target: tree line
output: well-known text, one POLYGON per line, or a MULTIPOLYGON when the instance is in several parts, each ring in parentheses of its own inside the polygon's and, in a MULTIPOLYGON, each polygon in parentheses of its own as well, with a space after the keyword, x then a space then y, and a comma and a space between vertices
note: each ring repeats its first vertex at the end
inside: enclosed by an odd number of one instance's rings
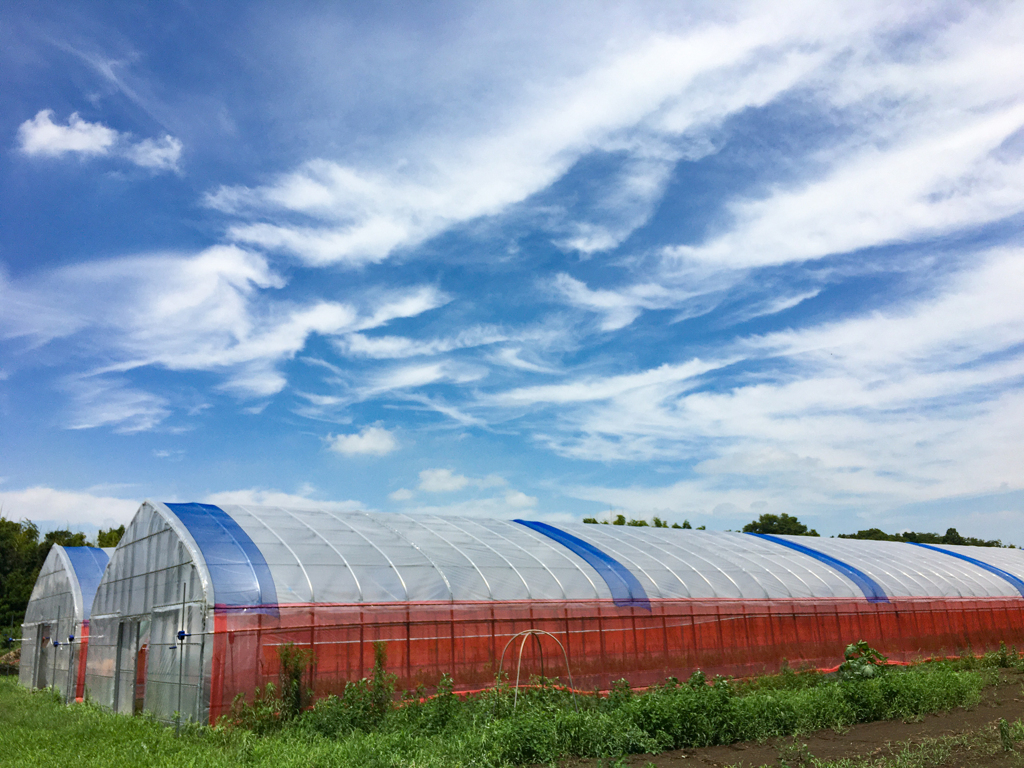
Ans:
POLYGON ((0 633, 4 637, 20 633, 20 625, 32 591, 42 565, 54 544, 71 547, 86 546, 112 547, 116 545, 125 531, 124 525, 99 531, 95 540, 89 541, 84 533, 65 530, 50 531, 41 536, 38 527, 30 521, 15 522, 0 516, 0 633))
MULTIPOLYGON (((945 534, 912 531, 893 534, 888 534, 878 528, 871 528, 848 534, 839 534, 837 538, 893 541, 930 544, 942 544, 1013 548, 1015 545, 1005 545, 999 540, 986 540, 974 537, 963 536, 954 528, 948 528, 945 534)), ((762 514, 758 519, 746 524, 741 532, 750 533, 820 537, 819 533, 800 521, 797 517, 784 513, 779 515, 771 514, 762 514)), ((655 515, 652 524, 643 519, 628 519, 622 514, 618 514, 612 521, 599 521, 593 517, 584 518, 583 523, 665 528, 692 529, 690 522, 685 519, 682 525, 676 523, 670 524, 655 515)), ((706 526, 701 525, 696 530, 705 530, 706 526)))

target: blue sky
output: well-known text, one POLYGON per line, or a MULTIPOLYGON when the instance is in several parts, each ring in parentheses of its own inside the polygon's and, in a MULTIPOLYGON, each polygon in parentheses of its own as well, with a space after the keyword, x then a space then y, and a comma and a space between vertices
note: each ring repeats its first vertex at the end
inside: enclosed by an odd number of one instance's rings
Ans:
POLYGON ((617 511, 728 530, 767 512, 795 514, 826 535, 876 526, 889 530, 946 530, 1024 544, 1024 43, 1024 5, 1011 3, 479 3, 181 4, 16 4, 0 14, 0 491, 4 516, 88 530, 127 521, 143 499, 266 503, 567 520, 617 511))

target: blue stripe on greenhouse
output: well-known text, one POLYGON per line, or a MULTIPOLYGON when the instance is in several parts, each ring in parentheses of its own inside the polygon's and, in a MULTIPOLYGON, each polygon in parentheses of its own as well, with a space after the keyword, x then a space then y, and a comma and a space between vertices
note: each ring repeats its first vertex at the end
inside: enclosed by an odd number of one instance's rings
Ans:
POLYGON ((1024 595, 1024 580, 1008 572, 990 564, 969 556, 949 550, 927 544, 916 542, 906 542, 921 547, 948 555, 973 564, 1007 581, 1018 590, 1023 597, 1024 595))
POLYGON ((615 606, 625 607, 636 606, 651 611, 649 599, 643 587, 633 574, 621 563, 595 546, 560 529, 545 523, 518 519, 513 521, 527 527, 552 539, 566 547, 583 559, 596 570, 606 583, 612 595, 615 606))
POLYGON ((807 546, 774 535, 766 534, 751 533, 749 534, 778 544, 802 553, 830 566, 857 584, 869 602, 874 603, 888 603, 889 599, 881 586, 864 572, 843 561, 807 546))
POLYGON ((80 587, 83 605, 83 620, 89 620, 93 600, 109 559, 108 554, 103 549, 91 547, 65 547, 64 551, 68 557, 80 587))
POLYGON ((236 608, 264 606, 276 607, 277 601, 276 588, 268 564, 259 548, 231 516, 217 506, 197 503, 171 503, 167 505, 190 532, 200 549, 213 582, 216 605, 236 608))

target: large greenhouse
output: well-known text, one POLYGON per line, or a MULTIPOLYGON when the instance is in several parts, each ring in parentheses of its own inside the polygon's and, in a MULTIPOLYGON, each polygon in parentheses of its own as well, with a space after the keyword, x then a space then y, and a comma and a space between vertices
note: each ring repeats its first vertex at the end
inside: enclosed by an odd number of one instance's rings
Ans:
POLYGON ((94 597, 110 555, 115 550, 89 547, 65 547, 54 544, 44 562, 30 597, 22 627, 23 646, 19 668, 19 680, 23 686, 39 688, 55 687, 67 701, 82 697, 88 646, 90 612, 94 597))
POLYGON ((295 509, 145 502, 110 559, 93 604, 86 684, 92 698, 123 713, 144 709, 167 720, 175 713, 210 722, 226 712, 236 694, 248 694, 278 676, 278 649, 288 642, 313 649, 312 683, 318 696, 339 691, 346 681, 369 675, 376 640, 386 643, 388 666, 403 687, 432 686, 447 671, 462 690, 491 684, 510 639, 523 630, 545 630, 523 646, 523 675, 571 676, 576 687, 605 687, 620 677, 640 686, 694 671, 739 675, 777 669, 782 662, 822 667, 836 664, 845 644, 862 638, 896 660, 1024 642, 1024 552, 1017 550, 612 526, 295 509))

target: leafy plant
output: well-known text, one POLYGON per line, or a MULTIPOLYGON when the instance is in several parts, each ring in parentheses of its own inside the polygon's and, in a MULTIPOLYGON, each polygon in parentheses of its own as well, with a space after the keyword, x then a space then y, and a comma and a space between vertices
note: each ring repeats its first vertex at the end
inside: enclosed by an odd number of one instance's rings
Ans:
POLYGON ((869 679, 875 677, 889 660, 863 640, 847 645, 844 656, 845 660, 839 667, 838 674, 841 679, 869 679))

